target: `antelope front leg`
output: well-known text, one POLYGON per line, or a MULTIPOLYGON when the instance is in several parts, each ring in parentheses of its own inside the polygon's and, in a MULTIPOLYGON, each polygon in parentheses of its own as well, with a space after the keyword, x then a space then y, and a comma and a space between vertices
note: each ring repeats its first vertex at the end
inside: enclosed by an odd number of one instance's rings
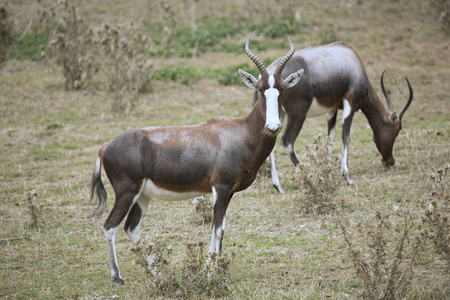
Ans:
MULTIPOLYGON (((211 240, 208 255, 207 265, 210 266, 212 262, 211 261, 212 253, 216 253, 217 257, 221 253, 222 249, 222 243, 225 230, 225 220, 226 210, 232 195, 231 189, 227 189, 217 190, 213 187, 214 209, 214 216, 212 228, 211 240)), ((214 262, 215 267, 217 267, 217 261, 214 262)))
POLYGON ((111 275, 113 282, 114 282, 119 286, 124 285, 124 282, 120 275, 120 274, 117 262, 115 247, 115 236, 117 231, 117 227, 116 227, 108 229, 104 229, 107 245, 107 249, 111 271, 111 275))
POLYGON ((274 151, 273 149, 270 155, 271 174, 272 180, 272 184, 279 193, 283 194, 284 192, 283 188, 281 186, 277 172, 275 157, 274 151))
POLYGON ((349 174, 348 163, 348 148, 350 140, 352 118, 354 113, 347 99, 344 99, 343 120, 342 119, 343 124, 342 135, 343 142, 342 151, 342 166, 341 171, 342 175, 346 177, 347 184, 352 185, 354 183, 349 174))

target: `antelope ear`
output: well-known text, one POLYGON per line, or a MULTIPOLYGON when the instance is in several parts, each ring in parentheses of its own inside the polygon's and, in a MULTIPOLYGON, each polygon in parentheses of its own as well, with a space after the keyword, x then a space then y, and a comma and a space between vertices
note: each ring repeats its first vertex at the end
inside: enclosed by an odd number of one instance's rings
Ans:
POLYGON ((304 73, 304 70, 302 69, 298 71, 294 73, 293 73, 287 77, 284 81, 285 87, 285 89, 287 89, 296 85, 304 73))
POLYGON ((258 85, 258 80, 252 75, 248 73, 241 69, 238 70, 239 75, 244 83, 250 88, 255 89, 257 89, 258 85))
POLYGON ((394 123, 398 121, 398 116, 396 112, 395 111, 391 113, 390 118, 391 123, 394 123))

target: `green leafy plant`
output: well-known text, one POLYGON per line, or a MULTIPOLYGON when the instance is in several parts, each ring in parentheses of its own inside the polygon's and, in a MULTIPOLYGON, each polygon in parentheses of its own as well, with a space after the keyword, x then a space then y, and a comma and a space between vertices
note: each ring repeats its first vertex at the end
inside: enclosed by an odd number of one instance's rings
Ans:
POLYGON ((17 40, 10 48, 10 57, 14 59, 21 60, 26 60, 37 61, 41 59, 41 58, 45 58, 45 53, 40 50, 43 50, 49 41, 49 35, 40 29, 36 29, 31 32, 25 34, 22 38, 17 40))
POLYGON ((154 80, 160 80, 177 81, 183 84, 187 85, 191 85, 197 83, 202 76, 196 67, 188 67, 183 66, 179 67, 172 67, 162 68, 155 72, 154 80))

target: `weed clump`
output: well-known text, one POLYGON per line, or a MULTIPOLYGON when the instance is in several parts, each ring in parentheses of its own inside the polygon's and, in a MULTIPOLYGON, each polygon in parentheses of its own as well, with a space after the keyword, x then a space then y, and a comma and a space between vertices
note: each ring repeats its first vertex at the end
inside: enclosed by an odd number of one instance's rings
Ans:
POLYGON ((10 17, 10 13, 6 7, 2 6, 0 9, 0 67, 5 63, 8 57, 8 51, 14 40, 14 35, 13 31, 14 27, 14 22, 10 17))
POLYGON ((422 234, 414 238, 411 232, 414 228, 410 212, 401 213, 398 222, 392 219, 390 214, 384 215, 377 211, 375 215, 363 222, 359 222, 356 226, 355 233, 353 234, 349 232, 349 222, 342 219, 342 216, 338 214, 337 221, 340 230, 349 251, 348 253, 357 275, 357 278, 362 281, 364 289, 362 297, 366 299, 403 299, 407 294, 413 275, 413 268, 418 259, 418 256, 426 240, 426 236, 422 234))
MULTIPOLYGON (((135 105, 138 93, 151 91, 151 82, 155 74, 156 59, 148 59, 152 47, 156 47, 154 42, 147 34, 144 22, 131 22, 111 25, 104 22, 97 28, 86 28, 82 22, 82 18, 78 16, 76 6, 71 4, 68 0, 58 1, 57 6, 52 7, 40 14, 40 21, 43 25, 43 29, 50 38, 48 45, 41 45, 41 59, 53 57, 57 65, 62 67, 65 80, 65 89, 69 90, 86 88, 90 83, 94 74, 101 71, 106 77, 105 84, 106 90, 114 94, 114 100, 111 107, 116 111, 128 113, 135 105)), ((164 47, 160 59, 164 57, 168 51, 176 23, 170 5, 162 5, 168 24, 165 28, 161 43, 164 47)))
POLYGON ((93 46, 93 50, 98 58, 102 70, 106 76, 106 89, 114 94, 113 110, 120 111, 130 110, 135 104, 137 94, 150 91, 152 86, 150 84, 154 74, 153 72, 154 62, 146 57, 150 47, 149 42, 149 37, 141 30, 142 26, 138 23, 134 22, 128 22, 128 23, 111 26, 105 23, 97 30, 88 30, 87 35, 91 37, 93 46))
POLYGON ((202 225, 210 223, 213 221, 213 204, 208 197, 204 196, 200 196, 202 197, 196 197, 192 202, 193 207, 192 208, 192 223, 198 225, 202 225))
POLYGON ((306 151, 305 160, 297 165, 295 178, 299 183, 301 187, 301 192, 302 196, 298 199, 302 210, 306 213, 328 213, 332 211, 336 208, 338 203, 336 198, 341 185, 342 177, 335 173, 338 168, 338 158, 332 157, 330 149, 331 145, 331 141, 330 137, 323 137, 320 133, 315 140, 312 147, 306 144, 306 151))
POLYGON ((431 196, 433 200, 426 208, 423 222, 429 226, 429 231, 427 231, 428 238, 432 241, 436 252, 447 262, 447 272, 450 277, 450 195, 449 197, 450 189, 450 180, 449 176, 450 170, 450 165, 447 165, 442 168, 432 171, 430 177, 433 189, 431 196))
POLYGON ((439 14, 439 18, 438 18, 441 24, 443 30, 450 34, 450 0, 432 0, 431 2, 433 3, 436 8, 436 9, 439 14))
POLYGON ((221 254, 218 258, 216 253, 206 254, 204 248, 204 242, 188 243, 186 249, 186 259, 179 264, 175 263, 170 259, 173 248, 160 238, 157 238, 154 243, 150 243, 146 246, 137 245, 133 250, 137 257, 136 263, 145 268, 146 272, 151 278, 153 296, 172 298, 182 298, 196 296, 223 297, 230 293, 226 283, 226 276, 234 255, 221 254))
POLYGON ((32 191, 27 193, 27 204, 28 212, 30 216, 30 222, 29 227, 32 228, 36 228, 38 224, 38 218, 39 212, 38 208, 35 203, 36 197, 38 196, 38 192, 36 190, 32 190, 32 191))
POLYGON ((49 33, 50 40, 48 46, 42 45, 41 59, 46 59, 49 54, 55 58, 56 64, 62 67, 63 75, 65 79, 65 90, 71 90, 85 88, 88 84, 94 72, 97 68, 93 55, 89 53, 91 51, 88 38, 82 34, 83 28, 82 19, 78 16, 76 6, 70 4, 66 1, 59 1, 56 7, 51 7, 48 12, 43 13, 40 22, 45 24, 45 30, 49 33))

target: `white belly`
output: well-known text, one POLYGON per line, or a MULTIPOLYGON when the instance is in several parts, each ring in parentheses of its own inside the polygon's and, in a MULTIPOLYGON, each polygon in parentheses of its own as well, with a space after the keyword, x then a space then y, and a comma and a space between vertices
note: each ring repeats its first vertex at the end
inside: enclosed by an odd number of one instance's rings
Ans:
POLYGON ((142 193, 146 196, 152 199, 164 200, 171 201, 191 199, 197 197, 204 195, 206 193, 196 192, 175 192, 171 191, 155 186, 153 182, 149 179, 145 179, 143 188, 142 193))
POLYGON ((323 115, 331 111, 336 110, 333 108, 331 108, 319 105, 316 98, 313 98, 313 100, 311 104, 307 114, 307 118, 315 117, 323 115))

